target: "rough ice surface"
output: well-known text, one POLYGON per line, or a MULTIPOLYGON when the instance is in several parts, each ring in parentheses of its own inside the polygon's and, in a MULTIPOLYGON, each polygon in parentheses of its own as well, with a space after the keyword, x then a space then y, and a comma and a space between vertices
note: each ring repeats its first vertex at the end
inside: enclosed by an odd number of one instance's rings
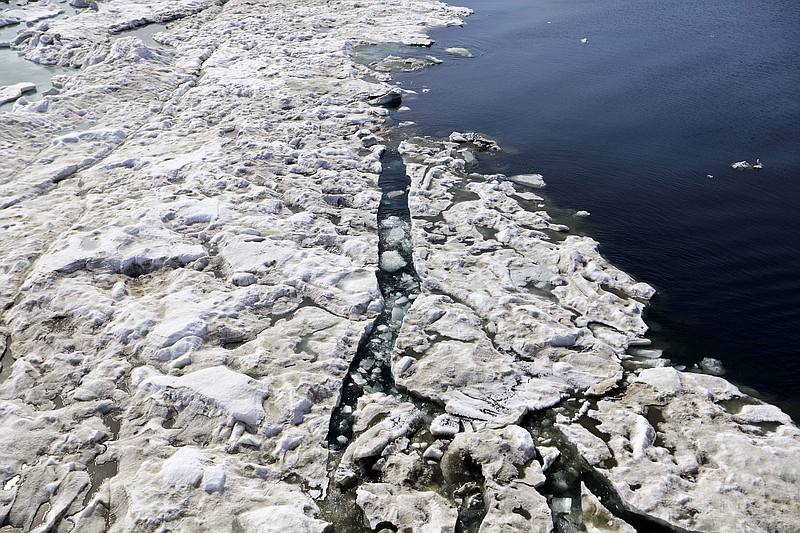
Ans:
POLYGON ((410 181, 411 221, 376 219, 388 110, 368 105, 367 96, 389 92, 388 75, 352 61, 353 43, 431 45, 425 28, 458 24, 469 11, 426 0, 384 3, 310 0, 302 3, 193 0, 76 2, 79 14, 48 21, 64 9, 48 1, 3 7, 0 24, 29 23, 14 41, 13 50, 43 64, 77 67, 73 75, 54 78, 55 92, 32 104, 21 98, 0 119, 0 522, 9 531, 322 531, 355 523, 447 531, 471 512, 479 532, 550 531, 559 505, 581 506, 585 530, 613 521, 587 490, 547 501, 545 477, 556 476, 573 449, 606 478, 624 505, 688 530, 791 531, 798 522, 798 430, 783 412, 747 396, 722 378, 659 366, 630 371, 621 364, 648 329, 641 315, 654 290, 605 261, 591 238, 570 235, 541 209, 541 199, 529 190, 540 178, 472 175, 477 151, 501 148, 478 132, 454 133, 445 141, 407 139, 400 147, 410 181), (358 366, 369 374, 391 365, 396 383, 362 395, 352 407, 352 438, 331 430, 331 417, 360 344, 368 335, 389 347, 392 335, 375 323, 386 305, 392 305, 391 323, 402 322, 395 346, 358 366), (409 276, 409 252, 421 286, 419 295, 383 295, 375 272, 381 266, 409 276), (568 447, 521 424, 550 415, 568 447), (169 21, 152 47, 123 30, 169 21), (332 496, 341 489, 350 497, 352 511, 340 511, 332 496), (329 433, 344 450, 329 448, 329 433))
MULTIPOLYGON (((610 481, 623 505, 686 529, 776 531, 788 528, 797 498, 789 488, 800 482, 800 433, 785 413, 747 397, 725 380, 708 374, 685 374, 666 366, 627 372, 621 364, 629 349, 645 344, 644 301, 654 294, 653 288, 628 276, 603 259, 591 238, 568 235, 554 243, 544 231, 564 231, 542 211, 532 213, 520 207, 519 195, 507 178, 466 176, 456 159, 463 158, 463 136, 455 132, 446 143, 414 138, 401 145, 412 184, 408 197, 413 221, 414 261, 423 289, 407 313, 393 353, 396 382, 414 394, 443 404, 448 415, 472 430, 520 423, 530 411, 545 411, 577 393, 591 399, 570 418, 558 413, 554 427, 590 467, 610 481), (737 503, 721 507, 712 503, 727 486, 736 493, 737 503), (463 189, 473 193, 474 200, 452 201, 463 189), (625 394, 603 398, 620 386, 625 394), (735 458, 732 451, 737 446, 745 453, 735 458)), ((594 530, 623 530, 631 528, 599 507, 590 492, 577 493, 568 500, 582 499, 584 527, 594 530)), ((534 442, 542 458, 541 468, 551 469, 561 453, 548 441, 534 442)), ((457 426, 441 416, 431 424, 431 431, 443 438, 457 426)), ((491 511, 482 520, 487 531, 531 530, 509 524, 496 526, 491 511)), ((664 362, 656 349, 641 353, 642 360, 664 362)), ((460 430, 443 456, 442 465, 463 434, 460 430)), ((534 517, 534 497, 520 506, 534 517)), ((552 499, 552 512, 558 514, 559 497, 552 499)), ((716 372, 716 365, 706 361, 707 372, 716 372)), ((495 473, 485 472, 484 480, 498 479, 495 473)), ((571 502, 565 514, 573 515, 571 502)), ((491 449, 484 439, 484 453, 491 449)))
POLYGON ((389 250, 381 254, 380 261, 380 268, 388 272, 395 272, 408 265, 399 252, 394 250, 389 250))
POLYGON ((174 396, 185 396, 186 401, 198 401, 208 403, 209 406, 226 414, 234 421, 240 421, 252 426, 258 425, 264 417, 263 401, 268 395, 266 386, 238 372, 234 372, 223 366, 219 366, 188 373, 180 377, 170 376, 155 376, 147 378, 139 384, 141 388, 152 391, 171 393, 174 396))
POLYGON ((541 174, 527 174, 523 175, 518 175, 510 176, 506 178, 508 181, 529 187, 534 188, 544 188, 546 184, 541 174))
POLYGON ((357 504, 362 508, 371 528, 376 528, 379 524, 388 522, 400 528, 423 533, 438 533, 446 531, 455 531, 455 525, 457 518, 457 511, 447 500, 434 492, 428 492, 414 491, 390 484, 373 483, 363 485, 357 489, 357 504))

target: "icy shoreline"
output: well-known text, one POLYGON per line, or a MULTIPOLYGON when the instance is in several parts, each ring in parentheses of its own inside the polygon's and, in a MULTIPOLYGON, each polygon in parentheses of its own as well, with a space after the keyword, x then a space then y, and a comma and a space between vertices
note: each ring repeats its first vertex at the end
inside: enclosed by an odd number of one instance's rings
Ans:
POLYGON ((399 146, 410 182, 411 228, 385 227, 383 255, 411 246, 421 294, 400 307, 405 316, 390 356, 399 394, 371 387, 353 408, 353 439, 340 440, 343 450, 329 449, 329 423, 354 357, 385 305, 375 272, 379 264, 401 267, 397 256, 378 257, 378 211, 387 111, 369 98, 387 92, 386 77, 352 61, 350 51, 360 43, 427 44, 426 28, 459 23, 468 11, 425 0, 384 3, 316 0, 300 3, 190 0, 175 3, 110 0, 65 19, 34 23, 14 46, 40 63, 82 67, 75 76, 56 79, 57 92, 36 103, 18 100, 12 113, 0 113, 0 222, 3 226, 0 277, 2 371, 0 375, 0 530, 5 531, 324 531, 332 523, 438 531, 564 530, 570 524, 592 531, 623 531, 626 526, 604 508, 676 531, 784 531, 799 523, 800 433, 784 413, 745 396, 723 379, 661 367, 658 359, 630 358, 627 348, 643 343, 642 309, 653 290, 605 262, 592 239, 569 236, 537 207, 540 199, 522 183, 471 173, 475 142, 408 139, 399 146), (172 20, 153 49, 121 30, 172 20), (590 471, 606 481, 614 498, 592 493, 581 477, 590 471))

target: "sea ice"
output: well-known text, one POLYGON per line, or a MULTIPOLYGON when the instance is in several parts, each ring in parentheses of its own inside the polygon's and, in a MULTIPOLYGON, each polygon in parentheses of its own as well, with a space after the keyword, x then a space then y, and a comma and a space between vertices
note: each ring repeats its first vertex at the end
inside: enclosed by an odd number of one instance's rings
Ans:
POLYGON ((155 375, 146 379, 139 384, 140 388, 152 391, 174 390, 177 394, 182 395, 189 401, 197 399, 221 410, 235 420, 239 420, 250 425, 257 425, 264 417, 263 401, 268 395, 266 385, 243 374, 234 372, 223 366, 212 367, 186 374, 180 377, 155 375))
POLYGON ((523 175, 518 175, 510 176, 506 178, 509 181, 529 187, 534 188, 544 188, 546 184, 541 174, 527 174, 523 175))
POLYGON ((449 54, 469 58, 474 56, 468 49, 461 47, 448 47, 450 48, 445 48, 445 52, 449 54))
POLYGON ((406 266, 407 264, 400 253, 394 250, 389 250, 382 253, 380 259, 380 268, 385 271, 390 272, 395 272, 406 266))
MULTIPOLYGON (((329 467, 339 454, 326 446, 332 415, 356 352, 384 305, 374 268, 412 254, 422 290, 418 298, 395 298, 397 321, 408 307, 391 357, 398 388, 446 409, 428 425, 427 415, 399 396, 370 392, 340 412, 354 416, 353 438, 333 434, 344 457, 333 478, 343 486, 361 483, 375 498, 370 517, 412 523, 435 510, 449 528, 458 520, 455 500, 429 488, 425 456, 438 459, 451 482, 462 479, 467 454, 483 478, 466 498, 486 510, 481 532, 547 531, 554 525, 545 498, 538 491, 560 450, 515 424, 557 404, 575 421, 593 418, 613 458, 596 466, 625 502, 688 530, 791 529, 797 523, 798 431, 778 409, 760 406, 722 378, 661 368, 623 372, 619 358, 642 341, 644 303, 654 292, 601 258, 596 241, 583 237, 552 238, 567 229, 522 203, 542 201, 499 175, 472 175, 476 150, 498 150, 498 144, 477 133, 453 133, 449 141, 405 140, 399 145, 410 180, 411 222, 376 220, 381 194, 377 187, 389 110, 367 105, 366 96, 392 93, 384 75, 352 61, 352 42, 430 44, 429 28, 457 24, 469 10, 418 0, 382 4, 267 0, 260 6, 237 0, 107 0, 70 17, 28 26, 14 47, 32 61, 84 67, 54 79, 55 91, 34 104, 22 98, 0 118, 0 217, 3 226, 0 271, 0 346, 8 340, 0 393, 0 524, 28 531, 39 513, 42 530, 326 531, 319 508, 332 503, 329 467), (119 32, 144 24, 170 20, 156 47, 119 32), (572 395, 587 396, 596 408, 572 413, 572 395), (95 494, 84 504, 89 483, 95 494), (384 488, 369 485, 379 475, 384 488)), ((20 10, 57 12, 58 5, 34 1, 20 10)), ((353 383, 367 386, 366 377, 354 369, 353 383)), ((378 328, 378 343, 390 342, 388 330, 378 328)), ((381 372, 376 360, 364 373, 381 372)), ((402 283, 418 284, 406 272, 402 283)))
POLYGON ((19 83, 14 85, 2 86, 0 88, 0 105, 16 100, 21 97, 25 93, 35 91, 37 87, 32 83, 19 83))
POLYGON ((210 462, 208 458, 199 451, 188 446, 179 448, 164 464, 162 468, 162 479, 168 485, 178 488, 197 487, 203 478, 206 465, 210 462))

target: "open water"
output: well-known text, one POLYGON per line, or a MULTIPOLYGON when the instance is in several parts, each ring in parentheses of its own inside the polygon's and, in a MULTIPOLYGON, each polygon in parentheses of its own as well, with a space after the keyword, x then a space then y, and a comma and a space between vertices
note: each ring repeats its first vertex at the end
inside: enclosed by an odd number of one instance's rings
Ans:
POLYGON ((564 223, 599 240, 604 255, 634 276, 655 286, 659 292, 649 311, 650 337, 675 364, 694 365, 706 356, 722 360, 733 382, 754 389, 800 420, 800 106, 800 4, 794 0, 471 0, 458 2, 476 10, 463 27, 434 31, 435 45, 425 52, 444 60, 443 65, 394 76, 402 87, 420 92, 404 100, 411 110, 400 114, 422 133, 442 137, 454 130, 475 130, 497 139, 504 150, 485 163, 506 174, 540 172, 546 177, 546 197, 561 210, 564 223), (730 163, 760 158, 763 170, 733 170, 730 163), (446 47, 467 47, 475 57, 465 59, 444 53, 446 47), (592 214, 584 220, 570 216, 580 209, 592 214))

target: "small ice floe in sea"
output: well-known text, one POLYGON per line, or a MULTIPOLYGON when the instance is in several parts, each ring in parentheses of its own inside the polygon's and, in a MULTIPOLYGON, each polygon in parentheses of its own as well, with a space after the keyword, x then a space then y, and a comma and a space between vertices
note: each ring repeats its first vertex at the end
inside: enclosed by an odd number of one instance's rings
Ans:
POLYGON ((490 151, 500 151, 500 146, 493 140, 483 136, 475 132, 470 132, 462 133, 453 131, 449 137, 450 142, 463 143, 470 142, 478 149, 490 151))
POLYGON ((707 357, 702 359, 699 364, 699 368, 704 372, 711 375, 718 376, 724 375, 726 371, 721 361, 717 359, 707 357))
POLYGON ((391 108, 396 108, 400 106, 402 101, 402 91, 398 89, 393 89, 384 94, 369 96, 367 101, 370 105, 391 108))
POLYGON ((26 82, 7 86, 0 86, 0 104, 14 101, 21 97, 25 93, 37 90, 35 84, 26 82))
POLYGON ((584 44, 588 43, 588 38, 582 38, 581 37, 580 42, 584 44))
POLYGON ((761 163, 760 159, 756 159, 756 163, 751 165, 748 161, 740 161, 732 163, 731 167, 735 169, 740 170, 750 169, 759 170, 763 168, 763 164, 761 163))
POLYGON ((505 180, 522 185, 533 188, 544 188, 546 184, 541 174, 525 174, 523 175, 516 175, 504 178, 505 180))
POLYGON ((399 252, 392 250, 383 253, 380 258, 380 268, 385 271, 390 272, 395 272, 408 265, 399 252))
POLYGON ((474 56, 468 49, 460 47, 451 47, 444 50, 447 54, 470 58, 474 56))
POLYGON ((580 217, 586 217, 590 216, 590 212, 584 210, 580 210, 576 212, 575 216, 580 217))
POLYGON ((712 178, 715 177, 711 174, 707 174, 706 178, 707 177, 708 178, 712 178))

